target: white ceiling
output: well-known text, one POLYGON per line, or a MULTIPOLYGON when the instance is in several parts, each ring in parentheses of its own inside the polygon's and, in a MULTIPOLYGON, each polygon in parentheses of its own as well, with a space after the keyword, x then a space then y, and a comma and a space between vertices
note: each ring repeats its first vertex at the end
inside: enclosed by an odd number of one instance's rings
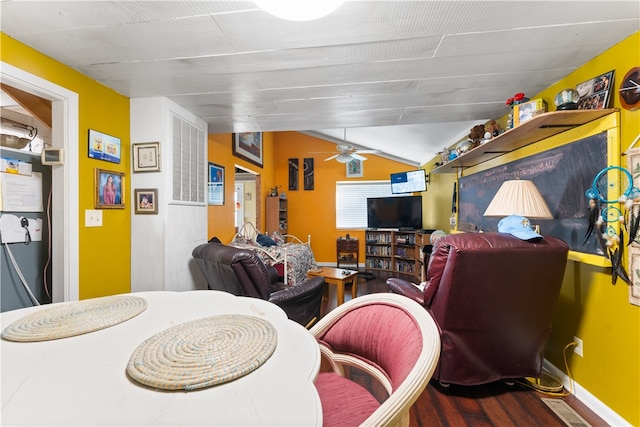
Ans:
POLYGON ((531 96, 548 87, 621 40, 640 29, 640 1, 347 1, 337 11, 316 21, 294 22, 281 20, 258 9, 252 1, 29 1, 1 0, 0 28, 4 33, 130 97, 165 96, 206 120, 210 133, 293 130, 328 136, 328 140, 342 141, 346 127, 348 141, 358 147, 377 149, 415 165, 429 161, 437 152, 466 136, 472 126, 508 113, 505 101, 519 91, 531 96))

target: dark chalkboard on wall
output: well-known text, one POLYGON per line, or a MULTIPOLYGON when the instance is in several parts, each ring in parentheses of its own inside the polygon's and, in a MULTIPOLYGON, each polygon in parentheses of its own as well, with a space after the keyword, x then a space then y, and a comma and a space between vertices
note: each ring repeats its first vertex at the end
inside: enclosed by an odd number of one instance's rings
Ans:
POLYGON ((588 225, 588 201, 584 192, 591 187, 594 178, 603 168, 607 167, 607 131, 531 156, 464 177, 459 178, 459 224, 485 231, 496 231, 500 218, 482 216, 485 210, 503 182, 517 178, 531 180, 535 183, 545 199, 554 217, 552 220, 531 220, 535 224, 540 224, 542 234, 550 234, 568 242, 570 250, 593 254, 600 254, 597 242, 593 237, 584 244, 585 236, 588 225))

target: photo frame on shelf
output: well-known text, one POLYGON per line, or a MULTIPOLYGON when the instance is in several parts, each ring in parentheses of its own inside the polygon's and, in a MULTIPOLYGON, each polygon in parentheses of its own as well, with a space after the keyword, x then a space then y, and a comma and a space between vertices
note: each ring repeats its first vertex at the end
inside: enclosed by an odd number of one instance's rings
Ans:
POLYGON ((88 156, 91 158, 97 159, 119 164, 121 159, 121 139, 92 129, 89 129, 88 134, 88 156))
POLYGON ((224 187, 225 175, 225 170, 224 166, 209 162, 208 165, 208 205, 224 205, 224 195, 225 191, 224 187))
POLYGON ((160 146, 159 142, 152 142, 148 143, 137 143, 132 145, 133 157, 133 172, 157 172, 161 170, 160 157, 160 146))
POLYGON ((613 84, 614 74, 614 70, 613 70, 576 85, 576 89, 579 95, 578 105, 578 109, 588 110, 593 109, 603 109, 608 108, 611 90, 613 84))
POLYGON ((135 214, 158 214, 158 198, 157 200, 158 190, 156 189, 135 189, 134 192, 135 210, 135 214))
POLYGON ((260 167, 263 167, 263 147, 262 132, 245 132, 241 133, 236 133, 232 134, 232 152, 234 156, 245 160, 260 167))
POLYGON ((94 183, 95 187, 95 209, 125 209, 125 175, 124 173, 100 169, 96 168, 95 171, 94 183))
POLYGON ((349 178, 363 177, 363 162, 358 159, 353 159, 345 164, 346 166, 346 177, 349 178))

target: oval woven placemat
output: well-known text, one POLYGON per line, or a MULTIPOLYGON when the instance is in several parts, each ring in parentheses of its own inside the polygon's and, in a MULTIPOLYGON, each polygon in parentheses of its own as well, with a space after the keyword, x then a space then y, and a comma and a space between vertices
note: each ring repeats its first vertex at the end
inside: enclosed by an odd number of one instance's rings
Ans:
POLYGON ((71 302, 57 303, 15 321, 4 329, 1 336, 6 340, 22 342, 32 342, 52 340, 80 335, 109 327, 121 323, 138 315, 147 308, 147 301, 140 297, 129 295, 116 295, 71 302))
POLYGON ((220 315, 195 320, 174 326, 151 337, 138 346, 130 358, 126 370, 130 377, 140 383, 153 388, 165 390, 195 390, 228 382, 248 374, 261 366, 274 353, 277 343, 277 332, 270 322, 256 317, 243 315, 220 315))

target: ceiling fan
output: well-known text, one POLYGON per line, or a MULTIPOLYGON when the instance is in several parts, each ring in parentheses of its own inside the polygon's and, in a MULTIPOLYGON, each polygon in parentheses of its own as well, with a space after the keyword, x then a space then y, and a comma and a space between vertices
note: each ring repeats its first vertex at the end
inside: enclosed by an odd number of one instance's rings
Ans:
POLYGON ((347 163, 353 160, 358 160, 363 161, 368 159, 359 154, 366 153, 380 153, 380 150, 358 150, 353 147, 346 144, 346 128, 344 134, 343 144, 338 144, 336 148, 337 148, 338 153, 335 154, 323 160, 327 161, 335 159, 341 163, 347 163))

